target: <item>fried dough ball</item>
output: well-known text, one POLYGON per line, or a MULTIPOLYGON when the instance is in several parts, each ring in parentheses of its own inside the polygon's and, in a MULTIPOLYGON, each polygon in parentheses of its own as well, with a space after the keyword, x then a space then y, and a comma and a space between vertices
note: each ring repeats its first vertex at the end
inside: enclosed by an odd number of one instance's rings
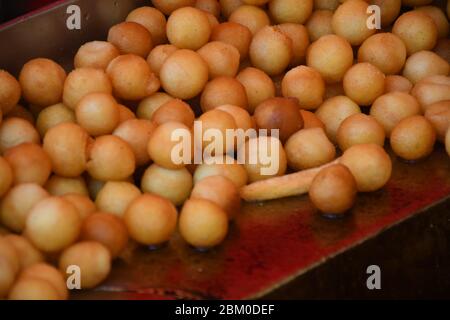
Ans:
POLYGON ((292 59, 290 63, 291 66, 297 66, 305 63, 306 57, 306 51, 310 44, 308 32, 305 26, 299 24, 291 23, 278 24, 278 28, 287 36, 291 39, 292 43, 293 55, 292 59))
POLYGON ((231 180, 235 184, 237 188, 241 188, 247 184, 248 178, 247 172, 243 165, 239 164, 235 159, 227 155, 225 156, 221 156, 214 157, 213 161, 209 161, 198 166, 195 171, 194 176, 194 184, 196 184, 203 179, 207 177, 212 176, 218 175, 223 176, 231 180))
POLYGON ((191 173, 186 168, 176 169, 166 169, 153 163, 145 172, 141 181, 141 189, 146 193, 151 193, 160 196, 169 200, 176 206, 182 205, 189 197, 193 186, 193 179, 191 173))
POLYGON ((59 259, 59 269, 64 275, 69 266, 77 266, 80 268, 81 284, 81 289, 90 289, 95 287, 105 280, 109 274, 111 269, 111 256, 109 251, 102 243, 91 241, 83 241, 85 242, 80 242, 64 250, 59 259))
POLYGON ((117 102, 110 94, 100 93, 92 93, 85 96, 76 106, 75 113, 78 124, 86 130, 88 134, 95 137, 112 133, 119 123, 119 110, 117 102))
POLYGON ((32 143, 39 144, 40 140, 39 134, 31 123, 21 118, 8 118, 3 121, 0 126, 0 153, 5 153, 7 150, 17 146, 23 143, 32 143))
POLYGON ((5 115, 15 107, 19 101, 22 93, 22 90, 20 84, 11 74, 4 70, 0 70, 0 109, 4 115, 5 115))
POLYGON ((300 66, 295 68, 294 68, 287 72, 282 81, 282 92, 284 97, 292 97, 297 98, 301 107, 308 110, 315 110, 322 104, 325 91, 325 83, 318 71, 310 67, 304 66, 300 66))
POLYGON ((266 12, 262 9, 258 7, 249 5, 243 5, 234 10, 231 14, 227 21, 231 22, 238 23, 248 28, 251 32, 254 35, 263 28, 270 25, 270 20, 266 12))
POLYGON ((122 217, 130 203, 135 199, 141 195, 141 191, 132 183, 124 181, 120 182, 109 181, 100 189, 96 198, 95 202, 97 206, 100 211, 107 212, 122 217))
POLYGON ((241 148, 238 152, 238 160, 244 164, 250 183, 267 179, 272 177, 285 175, 287 167, 287 162, 286 153, 280 140, 275 137, 261 136, 259 137, 249 139, 241 148))
POLYGON ((75 123, 76 119, 74 111, 63 104, 59 103, 48 107, 42 110, 39 114, 36 121, 36 127, 43 138, 48 130, 56 126, 61 123, 65 123, 69 122, 71 123, 75 123))
POLYGON ((256 125, 259 129, 267 129, 269 134, 271 129, 279 129, 279 137, 282 142, 286 141, 291 135, 303 128, 303 120, 300 112, 300 107, 296 99, 286 98, 278 98, 272 98, 265 101, 258 106, 255 111, 254 117, 256 125))
POLYGON ((147 58, 147 61, 150 66, 151 70, 157 75, 159 76, 161 68, 164 63, 171 54, 178 50, 179 49, 175 46, 171 44, 163 44, 155 47, 150 53, 147 58))
POLYGON ((346 96, 336 96, 325 101, 316 112, 316 116, 325 124, 326 130, 327 135, 332 142, 337 142, 337 132, 343 121, 352 115, 362 113, 358 105, 346 96))
POLYGON ((14 178, 13 173, 13 171, 11 165, 4 158, 0 156, 0 198, 8 191, 13 183, 14 178))
POLYGON ((271 26, 266 26, 255 34, 250 45, 249 52, 250 58, 253 65, 267 73, 268 75, 273 76, 281 74, 288 66, 290 64, 293 57, 293 44, 291 39, 283 33, 280 28, 271 26))
POLYGON ((367 23, 370 15, 368 12, 368 3, 362 0, 347 0, 337 8, 337 9, 334 13, 332 20, 332 26, 334 33, 346 39, 352 45, 357 46, 364 42, 368 38, 376 32, 376 29, 369 28, 367 23))
POLYGON ((446 77, 441 75, 435 75, 423 79, 416 84, 411 92, 411 93, 419 102, 424 112, 426 110, 427 106, 443 100, 450 100, 450 77, 446 77))
POLYGON ((244 4, 243 0, 219 0, 219 2, 221 6, 221 12, 224 17, 227 18, 238 8, 244 4))
POLYGON ((47 182, 44 187, 51 195, 56 196, 63 196, 69 194, 78 194, 88 196, 89 194, 86 183, 83 177, 67 178, 55 175, 53 175, 47 182))
POLYGON ((66 72, 62 67, 52 60, 42 58, 38 58, 29 61, 24 64, 20 73, 19 80, 25 100, 32 104, 45 107, 60 102, 62 98, 64 84, 66 77, 66 72))
POLYGON ((313 0, 272 0, 269 4, 269 10, 271 15, 275 22, 280 23, 293 23, 304 24, 307 20, 311 14, 313 10, 313 0))
POLYGON ((52 169, 56 174, 66 177, 78 177, 85 171, 87 159, 87 151, 90 140, 88 133, 83 128, 76 124, 70 123, 62 123, 48 130, 44 138, 43 145, 44 149, 51 159, 52 169))
POLYGON ((52 266, 48 264, 44 263, 36 263, 22 271, 19 278, 31 278, 40 279, 46 281, 52 285, 57 291, 59 295, 62 299, 67 299, 69 295, 66 282, 62 274, 59 270, 52 266))
POLYGON ((337 131, 337 141, 341 150, 344 151, 357 144, 367 144, 371 143, 383 146, 386 135, 383 127, 374 117, 360 113, 353 115, 344 120, 337 131))
MULTIPOLYGON (((12 110, 8 112, 7 118, 15 117, 17 118, 21 118, 33 124, 35 123, 35 119, 33 113, 32 115, 31 111, 24 107, 20 105, 16 105, 12 110)), ((0 107, 0 125, 2 121, 2 112, 0 107)))
POLYGON ((194 97, 201 93, 207 82, 209 73, 207 64, 199 54, 190 50, 182 49, 184 50, 178 50, 168 57, 161 68, 160 73, 161 84, 165 91, 175 98, 186 100, 194 97))
POLYGON ((420 106, 415 97, 403 92, 392 92, 379 97, 373 104, 370 111, 370 115, 374 117, 384 128, 387 137, 390 137, 393 128, 403 119, 421 113, 420 106))
POLYGON ((328 10, 332 11, 336 10, 339 5, 340 2, 343 2, 339 0, 314 0, 314 7, 316 11, 319 10, 328 10))
POLYGON ((42 251, 48 253, 53 253, 58 252, 69 246, 76 241, 79 235, 82 221, 77 209, 69 202, 60 197, 46 197, 30 209, 27 219, 24 233, 37 248, 42 251))
POLYGON ((43 279, 35 278, 27 277, 29 278, 20 278, 14 285, 9 293, 8 298, 10 300, 19 300, 23 301, 26 300, 62 300, 62 299, 55 287, 49 282, 43 279))
POLYGON ((78 211, 83 222, 86 218, 96 211, 96 206, 94 203, 88 196, 80 194, 74 193, 67 193, 69 194, 62 195, 62 198, 70 202, 78 211))
POLYGON ((195 118, 195 114, 189 104, 179 99, 173 99, 161 105, 152 115, 152 120, 156 125, 160 125, 167 122, 177 122, 182 123, 189 127, 193 126, 195 118))
POLYGON ((179 229, 182 237, 185 241, 196 248, 207 249, 218 245, 223 242, 228 232, 228 215, 220 206, 211 201, 203 199, 189 199, 184 205, 180 215, 179 229))
POLYGON ((168 169, 179 169, 185 167, 187 163, 183 160, 192 160, 192 136, 190 128, 181 123, 175 122, 166 122, 156 128, 151 136, 147 146, 147 151, 151 159, 157 164, 168 169), (187 139, 190 144, 191 149, 188 154, 186 154, 187 150, 184 146, 187 139), (180 144, 183 146, 182 150, 178 150, 176 154, 177 148, 180 144))
POLYGON ((118 104, 119 112, 119 125, 123 123, 128 120, 135 119, 136 119, 136 114, 135 116, 134 112, 124 105, 118 104))
POLYGON ((175 206, 168 200, 159 196, 151 194, 144 194, 135 199, 128 207, 123 218, 128 230, 130 237, 139 243, 144 245, 159 246, 169 241, 176 228, 178 218, 175 206))
POLYGON ((96 212, 85 219, 81 228, 80 237, 81 241, 94 241, 102 244, 108 249, 113 259, 117 257, 125 248, 128 242, 128 231, 122 219, 112 214, 108 213, 96 212))
POLYGON ((345 151, 341 159, 341 163, 350 169, 357 182, 357 188, 359 192, 374 192, 384 187, 391 177, 392 169, 392 162, 389 156, 383 148, 375 144, 359 144, 352 147, 345 151))
POLYGON ((309 35, 310 41, 316 41, 321 37, 325 35, 333 34, 332 23, 333 12, 329 10, 315 10, 308 20, 305 26, 306 26, 309 35))
POLYGON ((422 6, 417 8, 417 11, 422 12, 428 15, 435 23, 437 27, 438 34, 438 38, 445 38, 448 36, 449 32, 449 24, 448 20, 443 11, 439 8, 435 6, 422 6))
POLYGON ((392 131, 390 141, 391 146, 395 154, 406 160, 418 160, 428 156, 433 150, 436 139, 436 132, 431 123, 424 117, 420 115, 410 117, 406 118, 399 122, 392 131))
POLYGON ((249 113, 244 109, 240 107, 232 105, 222 105, 222 106, 215 108, 218 110, 227 112, 228 114, 232 116, 235 122, 236 126, 237 129, 241 129, 245 131, 249 129, 255 128, 255 125, 253 120, 249 113))
POLYGON ((230 104, 238 106, 247 109, 248 105, 248 101, 246 92, 245 88, 237 79, 230 77, 226 77, 220 76, 210 81, 205 87, 201 96, 200 104, 203 111, 204 112, 210 111, 219 106, 226 104, 230 104))
POLYGON ((13 267, 12 263, 5 257, 4 256, 0 256, 0 298, 2 298, 6 297, 12 286, 14 285, 15 279, 17 272, 13 267))
POLYGON ((152 71, 146 60, 139 56, 131 54, 119 56, 110 62, 106 71, 112 82, 114 95, 118 98, 135 101, 140 100, 153 94, 160 88, 160 82, 159 80, 152 71))
POLYGON ((309 190, 309 196, 314 206, 320 210, 323 214, 339 215, 343 214, 353 207, 357 194, 357 188, 355 179, 349 169, 345 166, 341 164, 335 164, 320 171, 314 179, 309 190))
POLYGON ((443 142, 445 141, 445 137, 447 130, 450 126, 450 100, 445 100, 447 101, 442 101, 428 106, 425 113, 427 120, 431 122, 436 131, 439 140, 443 142))
POLYGON ((183 7, 173 12, 169 17, 166 29, 168 38, 170 43, 181 49, 186 49, 197 50, 207 43, 211 34, 211 26, 206 13, 201 10, 191 7, 183 7))
POLYGON ((271 78, 267 74, 260 70, 256 68, 251 67, 247 67, 241 71, 235 78, 244 86, 247 96, 248 102, 248 112, 253 113, 257 106, 267 99, 275 97, 275 86, 271 78))
POLYGON ((411 55, 406 62, 403 71, 403 75, 407 78, 414 84, 427 77, 435 75, 440 75, 447 76, 450 70, 450 66, 448 62, 435 53, 431 51, 420 51, 411 55))
POLYGON ((160 11, 166 15, 169 15, 174 11, 180 8, 188 6, 194 6, 196 1, 197 0, 152 0, 152 4, 160 11))
POLYGON ((324 124, 313 112, 304 110, 300 110, 300 113, 302 116, 304 124, 304 129, 315 128, 321 128, 325 130, 325 126, 324 124))
POLYGON ((140 7, 134 10, 129 13, 126 19, 127 22, 134 22, 139 24, 146 28, 151 35, 152 42, 154 45, 158 45, 167 42, 166 33, 166 19, 163 13, 155 8, 147 6, 143 6, 145 7, 140 7))
POLYGON ((202 133, 194 136, 195 141, 197 146, 201 146, 204 153, 207 153, 213 156, 216 155, 225 154, 235 149, 235 141, 234 136, 230 137, 226 132, 232 129, 231 133, 234 133, 237 128, 236 123, 233 116, 226 112, 217 109, 213 109, 202 114, 197 121, 202 125, 202 133), (213 133, 211 130, 218 131, 219 136, 209 136, 213 133))
POLYGON ((426 13, 415 10, 414 11, 410 11, 403 14, 397 19, 392 29, 392 33, 393 33, 403 40, 406 46, 408 55, 415 53, 422 50, 432 50, 436 44, 438 35, 437 27, 433 20, 426 13))
POLYGON ((346 72, 353 65, 353 51, 351 45, 343 38, 336 35, 326 35, 312 43, 307 52, 307 65, 317 70, 322 76, 325 81, 330 84, 341 82, 346 72))
POLYGON ((43 199, 48 197, 49 193, 44 188, 37 184, 33 183, 24 183, 26 184, 21 184, 14 187, 5 195, 1 203, 0 210, 0 222, 11 230, 18 233, 22 232, 25 227, 27 217, 32 207, 43 199))
POLYGON ((149 31, 141 24, 134 22, 126 21, 113 26, 109 29, 108 36, 108 42, 112 43, 119 50, 121 54, 132 54, 146 58, 150 52, 153 47, 153 43, 151 35, 149 31))
POLYGON ((112 94, 112 86, 111 81, 104 70, 93 68, 78 68, 69 73, 64 84, 63 98, 63 102, 68 108, 74 109, 81 99, 86 95, 90 93, 103 93, 112 94))
POLYGON ((217 18, 221 17, 220 16, 221 7, 219 2, 217 1, 219 0, 197 0, 195 3, 195 7, 198 9, 202 10, 209 13, 213 15, 217 18))
POLYGON ((74 64, 75 68, 96 68, 105 70, 111 61, 115 58, 120 55, 120 51, 112 44, 108 42, 104 41, 93 41, 86 43, 79 48, 75 56, 74 60, 74 64))
POLYGON ((144 99, 140 102, 136 111, 136 114, 138 118, 144 119, 151 120, 153 113, 161 106, 167 102, 173 99, 173 97, 172 97, 166 93, 162 92, 157 92, 152 95, 144 99))
POLYGON ((217 41, 213 41, 206 44, 197 51, 200 55, 205 61, 208 65, 209 71, 209 78, 213 79, 220 76, 226 76, 233 77, 237 74, 239 67, 240 59, 240 55, 238 50, 233 46, 229 44, 223 42, 217 41))
POLYGON ((239 23, 231 22, 224 22, 214 27, 212 31, 211 37, 211 41, 219 41, 234 46, 239 52, 241 61, 245 60, 248 56, 249 49, 252 38, 252 34, 250 30, 245 26, 239 23))
POLYGON ((34 264, 44 261, 44 255, 32 245, 29 240, 22 236, 11 234, 3 237, 3 239, 10 243, 16 251, 18 255, 20 263, 20 267, 22 270, 34 264))
POLYGON ((13 171, 14 185, 17 185, 23 183, 36 183, 40 185, 44 185, 48 179, 52 170, 51 162, 50 158, 40 145, 32 143, 24 143, 13 148, 9 149, 5 152, 4 157, 9 163, 13 171))
POLYGON ((155 129, 155 124, 149 120, 141 119, 131 119, 126 121, 121 124, 114 130, 113 135, 117 136, 126 142, 132 149, 136 159, 136 165, 139 166, 144 165, 150 162, 150 158, 147 151, 147 146, 150 139, 152 133, 155 129))
POLYGON ((381 25, 382 27, 386 27, 393 23, 400 13, 401 8, 402 0, 370 0, 369 3, 371 5, 376 5, 380 7, 381 21, 381 25))
POLYGON ((405 63, 407 54, 405 45, 401 39, 392 33, 380 33, 372 36, 365 40, 358 51, 358 62, 368 62, 380 69, 384 74, 389 75, 398 74, 402 69, 405 63))
POLYGON ((347 71, 344 77, 343 82, 344 90, 347 96, 360 105, 365 106, 371 105, 376 99, 384 93, 385 87, 385 75, 376 67, 369 63, 357 63, 347 71))
POLYGON ((336 151, 334 145, 329 140, 322 128, 312 128, 301 130, 291 136, 285 145, 286 154, 289 167, 298 171, 315 167, 318 167, 331 161, 336 157, 336 151))
POLYGON ((388 93, 398 91, 408 93, 412 90, 413 86, 413 84, 406 78, 402 76, 398 75, 390 75, 385 77, 385 93, 388 93))
POLYGON ((89 173, 93 178, 103 181, 118 181, 126 179, 134 173, 136 165, 136 159, 132 148, 125 141, 118 137, 113 135, 106 135, 98 138, 94 141, 90 150, 89 160, 86 166, 89 173))
POLYGON ((229 219, 231 220, 240 212, 241 200, 238 188, 235 185, 232 181, 225 177, 217 175, 215 176, 206 177, 197 183, 192 191, 191 198, 192 199, 198 198, 208 200, 216 204, 224 210, 227 214, 229 219))

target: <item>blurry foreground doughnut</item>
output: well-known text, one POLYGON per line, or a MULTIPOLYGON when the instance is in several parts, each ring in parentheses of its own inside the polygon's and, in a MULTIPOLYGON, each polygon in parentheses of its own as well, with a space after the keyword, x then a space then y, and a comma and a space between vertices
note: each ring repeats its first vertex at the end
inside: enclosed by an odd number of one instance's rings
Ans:
POLYGON ((67 285, 62 273, 57 269, 49 264, 43 263, 37 263, 27 268, 20 273, 20 278, 35 278, 47 281, 55 288, 62 299, 67 299, 69 294, 68 292, 67 285))

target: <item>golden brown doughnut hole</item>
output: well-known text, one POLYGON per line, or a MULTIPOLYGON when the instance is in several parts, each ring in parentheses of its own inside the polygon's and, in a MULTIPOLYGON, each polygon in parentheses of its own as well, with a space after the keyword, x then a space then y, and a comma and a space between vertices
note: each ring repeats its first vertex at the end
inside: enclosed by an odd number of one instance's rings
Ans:
POLYGON ((360 113, 353 115, 344 120, 337 131, 337 141, 341 150, 344 151, 357 144, 367 144, 371 143, 384 146, 385 137, 386 137, 384 128, 374 117, 360 113))
POLYGON ((200 55, 205 61, 208 65, 209 71, 209 78, 212 79, 216 78, 220 76, 226 76, 233 77, 237 74, 239 67, 240 59, 240 55, 238 50, 233 46, 229 44, 222 42, 217 41, 213 41, 208 43, 202 47, 197 51, 200 55))
POLYGON ((412 90, 413 86, 413 84, 406 78, 402 76, 398 75, 390 75, 385 77, 385 93, 389 93, 397 91, 408 93, 412 90))
POLYGON ((97 68, 105 70, 111 61, 115 58, 120 55, 120 51, 112 44, 108 42, 104 41, 91 41, 93 42, 88 42, 81 46, 75 56, 74 60, 74 64, 75 68, 97 68))
POLYGON ((315 41, 324 35, 333 34, 332 23, 333 12, 329 10, 315 10, 306 23, 306 27, 311 41, 315 41))
POLYGON ((433 150, 436 139, 436 133, 431 123, 423 116, 418 115, 403 119, 396 125, 391 134, 390 141, 391 146, 395 154, 406 160, 418 160, 428 156, 433 150))
POLYGON ((324 130, 325 130, 325 126, 324 124, 313 112, 305 110, 300 110, 300 113, 302 116, 304 124, 304 129, 315 128, 321 128, 324 130))
POLYGON ((312 13, 314 4, 312 0, 304 0, 300 1, 296 0, 272 0, 269 4, 269 10, 272 17, 277 23, 293 23, 304 24, 312 13))
POLYGON ((427 106, 443 100, 450 100, 450 77, 446 77, 441 75, 435 75, 423 79, 416 84, 410 93, 419 101, 423 111, 426 111, 427 106))
POLYGON ((47 281, 56 289, 59 295, 63 299, 67 299, 69 295, 66 282, 62 274, 59 270, 52 266, 48 264, 44 263, 37 263, 27 268, 20 274, 20 278, 35 278, 47 281))
POLYGON ((36 127, 43 138, 48 130, 58 125, 58 124, 70 122, 71 123, 75 123, 76 119, 74 111, 63 104, 59 103, 48 107, 42 110, 39 114, 36 121, 36 127))
POLYGON ((69 193, 62 196, 62 198, 70 202, 78 211, 83 222, 86 218, 96 211, 96 206, 94 203, 88 196, 80 194, 73 193, 69 193))
POLYGON ((52 170, 51 159, 41 146, 33 143, 25 143, 7 150, 4 155, 5 159, 9 162, 13 171, 14 183, 16 185, 23 183, 36 183, 40 185, 44 185, 48 179, 52 170))
POLYGON ((196 1, 197 0, 152 0, 152 4, 160 11, 166 15, 169 15, 174 11, 180 8, 188 6, 194 6, 196 1))
POLYGON ((175 46, 170 44, 163 44, 155 47, 150 53, 147 58, 147 61, 151 69, 155 74, 159 76, 161 68, 164 63, 169 56, 173 53, 179 49, 175 46))
POLYGON ((125 248, 128 242, 128 232, 122 219, 112 214, 108 213, 96 212, 85 219, 82 225, 80 236, 81 241, 94 241, 102 244, 108 249, 113 259, 120 255, 120 254, 125 248))
POLYGON ((166 93, 162 92, 157 92, 152 95, 144 99, 140 102, 136 111, 136 114, 138 118, 144 119, 151 120, 153 113, 161 106, 165 103, 173 99, 173 97, 172 97, 166 93))
POLYGON ((229 23, 230 22, 238 23, 248 28, 251 32, 254 35, 263 28, 270 25, 270 20, 266 12, 262 9, 258 7, 249 5, 243 5, 234 10, 228 19, 229 23))
POLYGON ((11 74, 4 70, 0 70, 0 109, 5 115, 15 107, 19 101, 21 96, 21 88, 20 84, 11 74))
POLYGON ((150 52, 153 47, 153 43, 152 38, 150 33, 144 26, 140 24, 135 22, 128 22, 123 22, 113 26, 109 29, 108 36, 108 42, 112 43, 123 54, 134 54, 146 58, 150 52))
POLYGON ((114 130, 113 135, 117 136, 129 144, 135 156, 137 166, 145 165, 150 162, 150 158, 148 154, 147 149, 148 142, 152 134, 156 127, 154 123, 148 120, 142 119, 133 119, 125 121, 121 124, 114 130))
POLYGON ((214 27, 212 31, 211 37, 210 41, 218 41, 226 43, 235 47, 239 52, 241 61, 245 60, 248 56, 249 49, 251 41, 253 36, 251 32, 247 27, 235 22, 224 22, 214 27))
POLYGON ((204 113, 222 105, 229 104, 238 106, 247 109, 248 107, 248 101, 246 92, 245 88, 237 79, 230 77, 217 77, 209 82, 205 87, 201 96, 200 104, 204 113))
POLYGON ((343 82, 344 91, 348 97, 360 105, 365 106, 371 105, 376 99, 384 93, 385 87, 385 75, 376 67, 369 63, 359 63, 356 64, 348 70, 344 77, 343 82))
POLYGON ((173 99, 161 105, 152 115, 152 120, 156 125, 160 125, 167 122, 177 122, 185 124, 188 127, 192 127, 195 119, 195 115, 192 109, 189 104, 181 100, 177 99, 173 99))
POLYGON ((353 207, 357 194, 357 188, 355 179, 350 171, 346 166, 339 164, 335 164, 320 171, 314 179, 309 190, 309 196, 315 207, 325 214, 339 215, 343 214, 353 207))
POLYGON ((257 106, 267 99, 275 97, 275 86, 271 78, 267 74, 260 70, 256 68, 251 67, 247 67, 238 74, 236 78, 244 87, 247 95, 248 103, 248 112, 253 113, 257 106))
POLYGON ((36 278, 26 277, 28 278, 20 278, 14 285, 11 289, 8 296, 8 300, 18 300, 22 301, 29 300, 62 300, 62 299, 55 287, 49 282, 45 280, 36 278))
POLYGON ((248 181, 248 177, 247 172, 243 165, 237 163, 235 159, 227 155, 225 156, 220 155, 222 161, 221 163, 215 162, 211 164, 204 163, 198 166, 195 171, 194 176, 194 183, 196 184, 203 179, 207 177, 212 176, 218 175, 223 176, 231 180, 235 184, 238 189, 246 185, 248 181))
POLYGON ((141 195, 141 191, 132 183, 123 181, 124 182, 119 182, 109 181, 100 189, 96 198, 95 202, 97 206, 100 211, 107 212, 122 217, 130 203, 135 199, 141 195))
POLYGON ((66 77, 66 72, 62 67, 52 60, 42 58, 38 58, 29 61, 23 66, 19 77, 19 81, 22 88, 22 92, 24 97, 29 103, 46 107, 60 102, 62 98, 64 84, 66 77))
POLYGON ((450 70, 450 66, 448 62, 435 53, 431 51, 420 51, 411 55, 406 62, 403 71, 403 76, 407 77, 414 85, 421 80, 430 76, 439 75, 447 76, 450 70))
POLYGON ((147 6, 143 6, 145 7, 140 7, 134 10, 129 13, 126 19, 127 22, 133 22, 137 23, 141 25, 147 29, 151 35, 152 42, 154 45, 158 45, 167 42, 166 31, 166 19, 163 13, 155 8, 147 6))
POLYGON ((123 218, 128 230, 130 237, 139 243, 145 245, 157 246, 169 241, 176 228, 178 218, 175 206, 168 200, 159 196, 150 194, 144 194, 135 199, 128 207, 123 218))

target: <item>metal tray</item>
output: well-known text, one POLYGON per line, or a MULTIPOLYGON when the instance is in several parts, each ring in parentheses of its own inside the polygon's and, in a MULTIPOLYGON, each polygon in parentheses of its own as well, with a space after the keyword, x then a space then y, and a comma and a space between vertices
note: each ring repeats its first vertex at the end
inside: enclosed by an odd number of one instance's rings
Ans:
MULTIPOLYGON (((75 293, 74 299, 245 299, 266 298, 281 299, 304 298, 450 298, 450 161, 441 145, 427 160, 412 164, 404 163, 393 156, 394 174, 387 187, 376 193, 359 195, 356 205, 345 218, 337 220, 324 219, 314 209, 306 196, 256 204, 245 204, 241 213, 232 226, 229 236, 223 245, 207 253, 198 252, 189 247, 176 235, 165 248, 154 251, 133 245, 114 264, 112 273, 106 282, 95 290, 75 293), (369 290, 366 285, 367 269, 371 265, 377 265, 381 268, 382 290, 369 290)), ((17 74, 22 64, 31 58, 43 56, 54 59, 70 70, 73 56, 82 43, 96 39, 104 39, 110 26, 124 19, 129 11, 148 2, 136 0, 98 1, 78 0, 61 2, 0 26, 0 67, 17 74), (79 4, 83 15, 82 30, 69 31, 66 27, 66 7, 71 4, 79 4)))

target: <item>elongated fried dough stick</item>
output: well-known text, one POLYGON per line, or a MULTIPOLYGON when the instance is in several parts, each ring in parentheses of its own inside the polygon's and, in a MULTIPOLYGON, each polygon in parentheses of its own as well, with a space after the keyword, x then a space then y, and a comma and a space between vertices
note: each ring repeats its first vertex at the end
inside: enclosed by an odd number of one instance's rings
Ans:
POLYGON ((261 201, 277 199, 286 197, 302 195, 308 192, 312 182, 315 177, 322 169, 337 163, 339 163, 340 157, 332 162, 326 164, 320 167, 310 169, 282 176, 255 182, 241 188, 240 192, 241 198, 248 202, 255 201, 261 201))

